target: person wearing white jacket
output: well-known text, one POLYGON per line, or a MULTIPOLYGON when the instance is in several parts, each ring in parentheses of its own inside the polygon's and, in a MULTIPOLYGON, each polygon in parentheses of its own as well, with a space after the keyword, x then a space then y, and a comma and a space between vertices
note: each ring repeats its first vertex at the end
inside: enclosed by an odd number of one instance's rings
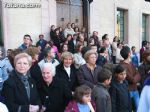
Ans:
POLYGON ((149 95, 150 91, 150 77, 148 77, 145 81, 144 85, 145 85, 142 91, 140 99, 138 108, 137 112, 150 112, 150 93, 149 95))
POLYGON ((0 112, 8 112, 8 110, 5 104, 4 104, 0 102, 0 112))

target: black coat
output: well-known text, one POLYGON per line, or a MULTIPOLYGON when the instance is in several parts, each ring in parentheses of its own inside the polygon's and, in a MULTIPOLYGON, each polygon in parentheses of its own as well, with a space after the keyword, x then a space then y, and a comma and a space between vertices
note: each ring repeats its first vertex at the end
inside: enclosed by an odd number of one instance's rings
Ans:
POLYGON ((38 88, 40 95, 42 103, 42 106, 43 104, 46 108, 46 111, 44 112, 64 112, 65 107, 70 100, 71 100, 72 96, 71 92, 67 86, 62 82, 62 80, 57 79, 59 78, 54 77, 52 83, 48 86, 44 81, 43 79, 43 83, 40 87, 39 85, 38 88))
POLYGON ((18 112, 19 107, 21 106, 21 112, 29 112, 29 107, 30 103, 32 105, 41 105, 40 98, 38 94, 36 86, 34 81, 30 76, 28 80, 30 87, 30 99, 28 99, 27 93, 24 85, 20 79, 17 75, 15 71, 12 71, 11 75, 10 76, 4 83, 2 91, 2 95, 5 99, 5 104, 7 105, 9 112, 18 112))
POLYGON ((31 76, 35 81, 36 85, 41 84, 42 80, 42 72, 38 64, 39 63, 36 63, 33 65, 32 66, 30 69, 31 76))
POLYGON ((77 71, 74 66, 75 65, 71 65, 71 69, 70 78, 68 75, 65 69, 64 68, 63 64, 61 62, 56 68, 56 77, 57 77, 63 80, 70 89, 72 91, 74 91, 77 86, 78 86, 77 76, 76 72, 77 74, 77 71))
POLYGON ((129 92, 128 88, 128 84, 127 81, 123 81, 123 83, 119 83, 116 79, 113 79, 111 85, 110 89, 110 93, 112 104, 112 112, 131 112, 131 104, 129 92))
MULTIPOLYGON (((73 41, 73 39, 69 41, 68 44, 68 49, 69 47, 68 51, 72 53, 75 53, 76 51, 76 46, 73 41)), ((77 41, 76 39, 76 43, 77 45, 77 41)))

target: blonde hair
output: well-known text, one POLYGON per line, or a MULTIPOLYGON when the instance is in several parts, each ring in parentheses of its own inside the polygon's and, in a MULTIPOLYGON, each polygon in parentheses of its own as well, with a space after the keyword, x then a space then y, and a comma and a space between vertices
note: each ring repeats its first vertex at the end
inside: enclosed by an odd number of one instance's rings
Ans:
POLYGON ((74 57, 72 53, 67 51, 68 52, 63 52, 61 56, 61 61, 63 62, 66 57, 71 57, 74 61, 74 57))
POLYGON ((26 49, 25 52, 31 56, 33 59, 35 55, 39 55, 40 52, 38 48, 36 47, 30 47, 26 49))
POLYGON ((33 65, 32 64, 32 60, 31 56, 26 53, 20 53, 16 55, 14 59, 14 65, 16 65, 16 63, 18 60, 22 58, 26 58, 29 63, 29 66, 33 65))
POLYGON ((90 55, 95 54, 97 59, 98 55, 97 52, 96 52, 92 50, 88 50, 84 55, 84 58, 87 63, 88 60, 90 55))

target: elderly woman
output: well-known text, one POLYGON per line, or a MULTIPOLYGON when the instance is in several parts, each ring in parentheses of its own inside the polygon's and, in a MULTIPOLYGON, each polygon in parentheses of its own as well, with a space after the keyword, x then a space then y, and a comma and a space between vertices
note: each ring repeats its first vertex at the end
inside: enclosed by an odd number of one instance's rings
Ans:
POLYGON ((42 67, 42 75, 43 79, 42 83, 38 88, 40 95, 42 103, 42 104, 45 108, 46 110, 43 112, 64 112, 65 107, 70 100, 72 96, 72 95, 69 89, 62 81, 55 77, 54 78, 55 73, 55 69, 54 65, 53 65, 50 63, 45 63, 42 67))
POLYGON ((4 83, 2 91, 2 95, 5 99, 6 102, 5 102, 10 112, 35 112, 39 111, 40 107, 40 98, 39 98, 37 90, 35 84, 34 80, 30 77, 30 73, 29 70, 31 66, 32 62, 32 57, 25 53, 21 53, 17 55, 16 55, 14 59, 14 63, 15 69, 11 72, 10 76, 11 75, 4 83))
POLYGON ((73 54, 69 52, 64 52, 63 54, 62 52, 61 58, 61 62, 56 68, 56 77, 57 77, 65 81, 65 82, 72 92, 73 91, 74 91, 76 87, 78 84, 77 79, 76 70, 73 64, 73 58, 74 60, 73 55, 73 54))
POLYGON ((92 88, 94 87, 95 84, 96 86, 97 80, 97 75, 100 70, 101 72, 101 67, 96 65, 96 62, 98 55, 95 51, 91 50, 90 50, 86 52, 84 56, 86 63, 87 64, 85 64, 80 67, 77 75, 78 79, 80 85, 84 84, 87 85, 92 88))

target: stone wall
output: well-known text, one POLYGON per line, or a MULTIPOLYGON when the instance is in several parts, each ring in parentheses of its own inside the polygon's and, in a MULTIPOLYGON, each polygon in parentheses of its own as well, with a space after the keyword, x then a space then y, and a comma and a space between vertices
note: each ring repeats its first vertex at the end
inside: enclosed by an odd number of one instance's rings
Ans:
MULTIPOLYGON (((99 33, 100 40, 103 34, 108 33, 109 35, 110 41, 112 41, 112 40, 115 35, 116 31, 115 32, 116 26, 117 8, 120 8, 126 10, 126 22, 125 27, 126 29, 125 34, 126 32, 125 38, 125 42, 131 46, 135 45, 137 48, 138 50, 141 46, 142 32, 142 14, 145 14, 150 15, 150 3, 143 0, 94 0, 91 5, 91 31, 97 30, 99 33)), ((150 39, 150 22, 148 22, 148 27, 147 27, 149 32, 147 34, 150 39)), ((148 21, 150 21, 150 17, 149 16, 148 21)), ((148 38, 147 40, 149 40, 148 38)))

